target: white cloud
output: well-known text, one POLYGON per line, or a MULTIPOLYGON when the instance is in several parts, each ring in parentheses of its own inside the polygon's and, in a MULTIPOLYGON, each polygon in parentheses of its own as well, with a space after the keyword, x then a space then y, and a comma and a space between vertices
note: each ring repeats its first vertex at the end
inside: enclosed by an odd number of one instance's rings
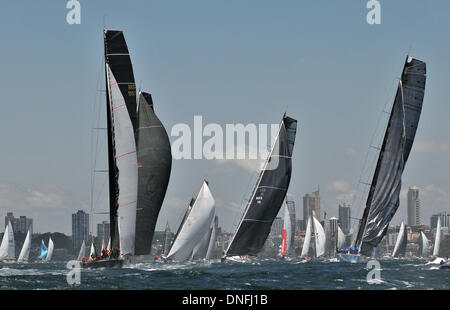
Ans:
POLYGON ((424 153, 439 153, 450 152, 450 142, 427 141, 416 141, 413 146, 413 152, 424 153))
POLYGON ((350 185, 347 181, 343 180, 336 180, 327 186, 330 191, 340 192, 344 192, 349 191, 350 187, 350 185))
POLYGON ((351 147, 343 147, 342 149, 345 154, 353 157, 356 157, 360 155, 359 151, 358 151, 355 149, 351 147))

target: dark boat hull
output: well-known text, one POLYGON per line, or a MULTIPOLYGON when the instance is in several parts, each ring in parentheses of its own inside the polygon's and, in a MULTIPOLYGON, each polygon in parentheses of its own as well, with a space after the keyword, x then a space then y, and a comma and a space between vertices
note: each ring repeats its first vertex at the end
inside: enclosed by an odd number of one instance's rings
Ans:
POLYGON ((83 263, 80 265, 84 268, 120 268, 123 266, 124 260, 114 259, 112 260, 102 260, 93 262, 83 263))
POLYGON ((449 262, 442 264, 440 267, 440 269, 450 269, 450 262, 449 262))

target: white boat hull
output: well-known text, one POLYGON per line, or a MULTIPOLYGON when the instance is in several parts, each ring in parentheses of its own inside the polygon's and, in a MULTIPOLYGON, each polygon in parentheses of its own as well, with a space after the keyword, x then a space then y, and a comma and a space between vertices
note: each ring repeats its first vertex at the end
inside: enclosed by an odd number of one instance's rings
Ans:
POLYGON ((364 262, 364 259, 358 254, 337 254, 337 257, 340 262, 357 263, 364 262))

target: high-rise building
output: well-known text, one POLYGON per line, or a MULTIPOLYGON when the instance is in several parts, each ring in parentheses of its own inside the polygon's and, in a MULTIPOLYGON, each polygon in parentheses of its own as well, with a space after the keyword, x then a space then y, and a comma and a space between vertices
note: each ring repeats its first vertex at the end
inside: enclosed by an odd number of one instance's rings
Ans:
POLYGON ((271 229, 271 235, 274 236, 281 235, 283 230, 283 221, 280 217, 276 217, 273 222, 271 229))
POLYGON ((430 225, 431 229, 435 229, 437 227, 437 223, 439 216, 441 220, 441 228, 444 227, 449 227, 450 229, 450 212, 440 212, 442 213, 435 214, 431 216, 430 221, 430 225))
POLYGON ((407 196, 408 221, 408 225, 411 226, 416 226, 421 225, 420 212, 419 187, 413 186, 409 188, 407 196))
POLYGON ((105 221, 101 222, 103 223, 97 224, 97 236, 100 248, 102 244, 103 241, 105 248, 106 248, 108 244, 110 235, 110 226, 109 222, 105 221))
POLYGON ((339 223, 342 230, 345 234, 348 234, 350 232, 351 226, 351 210, 350 206, 346 206, 346 205, 344 202, 343 205, 339 205, 339 223))
POLYGON ((320 194, 319 190, 316 191, 310 194, 306 194, 303 198, 303 220, 307 223, 308 218, 312 213, 313 209, 314 211, 318 221, 320 221, 321 214, 320 199, 320 194))
POLYGON ((435 229, 437 227, 438 217, 439 219, 439 214, 435 214, 431 216, 430 221, 430 227, 431 229, 435 229))
POLYGON ((33 219, 28 218, 25 216, 20 216, 19 218, 15 218, 12 212, 8 212, 6 217, 5 215, 5 228, 7 224, 8 226, 8 222, 12 222, 11 223, 14 233, 20 233, 25 234, 29 231, 27 230, 30 229, 32 235, 33 231, 33 219))
POLYGON ((84 240, 87 245, 89 234, 89 214, 88 214, 81 210, 78 210, 78 212, 72 215, 72 242, 73 250, 75 253, 79 250, 81 245, 84 240))

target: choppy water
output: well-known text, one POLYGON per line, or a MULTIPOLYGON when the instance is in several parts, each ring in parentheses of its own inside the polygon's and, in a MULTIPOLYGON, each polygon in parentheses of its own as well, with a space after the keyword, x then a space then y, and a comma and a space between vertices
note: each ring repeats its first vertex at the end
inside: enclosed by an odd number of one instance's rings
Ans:
POLYGON ((450 270, 439 269, 438 265, 429 265, 426 260, 416 260, 379 260, 381 267, 381 280, 376 284, 368 284, 366 278, 369 271, 365 263, 354 264, 333 262, 328 260, 306 262, 298 260, 287 261, 267 260, 258 260, 251 263, 221 262, 167 263, 143 263, 118 269, 81 269, 81 284, 77 286, 70 286, 67 282, 68 270, 65 263, 4 264, 0 270, 0 289, 144 289, 161 289, 165 290, 186 289, 204 290, 247 289, 258 290, 313 289, 349 289, 353 290, 360 289, 396 290, 413 289, 450 289, 450 270))

